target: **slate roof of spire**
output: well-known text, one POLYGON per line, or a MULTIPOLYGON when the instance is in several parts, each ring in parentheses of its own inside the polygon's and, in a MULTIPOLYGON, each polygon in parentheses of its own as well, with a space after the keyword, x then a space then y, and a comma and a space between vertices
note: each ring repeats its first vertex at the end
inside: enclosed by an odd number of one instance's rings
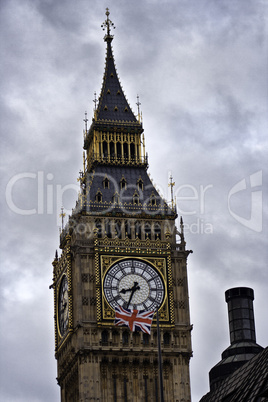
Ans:
POLYGON ((224 380, 220 384, 216 389, 203 396, 200 402, 257 402, 263 402, 268 400, 268 348, 265 348, 264 350, 255 356, 241 367, 234 372, 224 380))
POLYGON ((88 174, 88 193, 83 206, 78 204, 75 213, 79 212, 82 209, 98 214, 98 213, 111 215, 114 212, 121 214, 131 213, 133 215, 142 214, 148 218, 153 218, 157 215, 158 219, 176 216, 176 211, 171 209, 155 188, 144 167, 120 166, 109 167, 100 165, 96 167, 92 173, 88 174), (136 193, 139 199, 139 205, 133 204, 133 198, 136 193), (96 194, 101 193, 101 202, 96 202, 96 194), (108 179, 109 184, 105 189, 103 184, 104 179, 108 179), (113 205, 114 197, 117 193, 119 198, 117 203, 113 205), (123 179, 126 183, 126 187, 122 189, 120 184, 123 179), (138 181, 142 181, 142 190, 137 185, 138 181), (153 196, 155 204, 151 206, 151 200, 153 196))
POLYGON ((113 38, 111 35, 106 35, 104 39, 107 43, 105 70, 103 80, 102 88, 96 112, 96 120, 107 120, 114 121, 129 122, 133 123, 140 124, 132 111, 125 96, 118 77, 115 65, 112 49, 111 43, 113 38))

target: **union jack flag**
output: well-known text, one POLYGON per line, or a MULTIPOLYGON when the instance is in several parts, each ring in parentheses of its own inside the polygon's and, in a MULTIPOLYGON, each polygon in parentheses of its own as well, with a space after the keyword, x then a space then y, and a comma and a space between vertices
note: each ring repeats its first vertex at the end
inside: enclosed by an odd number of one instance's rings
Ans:
POLYGON ((141 330, 145 333, 150 334, 151 326, 153 318, 155 311, 145 311, 131 310, 125 309, 120 306, 115 306, 115 319, 114 324, 117 326, 128 326, 132 332, 141 330))

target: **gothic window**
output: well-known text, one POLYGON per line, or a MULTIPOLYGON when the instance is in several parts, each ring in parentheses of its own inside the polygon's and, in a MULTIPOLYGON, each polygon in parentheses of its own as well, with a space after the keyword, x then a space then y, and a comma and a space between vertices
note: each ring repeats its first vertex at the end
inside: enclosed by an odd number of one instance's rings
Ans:
POLYGON ((159 222, 156 222, 154 225, 154 231, 155 237, 157 240, 157 238, 161 239, 161 226, 159 222))
POLYGON ((124 159, 128 160, 129 157, 128 152, 128 145, 129 144, 125 143, 123 145, 124 159))
POLYGON ((103 141, 103 157, 106 158, 107 158, 108 154, 108 145, 106 141, 103 141))
POLYGON ((119 195, 117 192, 113 195, 113 203, 117 203, 118 204, 120 200, 119 195))
POLYGON ((125 178, 123 177, 120 182, 121 189, 126 189, 127 185, 127 182, 125 178))
POLYGON ((100 202, 102 202, 102 194, 100 190, 99 189, 95 196, 95 201, 100 202))
POLYGON ((148 222, 147 221, 144 225, 145 240, 146 239, 148 238, 151 239, 151 224, 148 222))
POLYGON ((106 177, 108 176, 106 176, 103 181, 103 188, 108 189, 109 187, 109 179, 106 177))
POLYGON ((122 154, 121 143, 119 142, 116 143, 117 158, 119 158, 119 160, 122 156, 122 154))
POLYGON ((131 143, 130 145, 130 149, 131 159, 134 160, 135 158, 135 144, 131 143))
POLYGON ((105 225, 105 235, 109 238, 113 237, 112 236, 112 222, 110 220, 106 220, 105 225))
POLYGON ((140 221, 136 221, 135 224, 135 237, 141 239, 141 223, 140 221))
POLYGON ((114 345, 118 344, 119 342, 119 332, 115 330, 112 332, 112 341, 114 345))
POLYGON ((115 233, 118 238, 122 238, 122 234, 121 221, 119 220, 115 222, 115 233))
POLYGON ((165 332, 163 338, 164 342, 164 345, 170 345, 170 334, 166 332, 166 334, 165 332))
POLYGON ((149 345, 149 335, 145 333, 143 333, 143 344, 145 345, 149 345))
POLYGON ((143 182, 141 178, 139 178, 137 182, 137 184, 138 190, 143 191, 143 182))
POLYGON ((108 343, 108 332, 107 330, 103 330, 101 336, 102 344, 107 345, 108 343))
POLYGON ((113 158, 115 157, 115 145, 113 141, 111 141, 110 144, 110 157, 113 158))
POLYGON ((123 345, 124 345, 128 344, 129 340, 129 335, 128 331, 124 331, 122 335, 122 339, 123 345))
POLYGON ((153 334, 153 340, 155 347, 158 343, 157 331, 154 331, 153 334))
POLYGON ((140 333, 136 332, 134 332, 133 335, 133 343, 134 345, 138 345, 140 340, 140 333))
POLYGON ((138 205, 139 203, 139 196, 137 192, 135 190, 135 193, 133 195, 133 203, 134 205, 138 205))
POLYGON ((125 233, 128 238, 131 238, 131 221, 125 221, 125 233))
POLYGON ((152 195, 150 197, 150 203, 152 206, 156 205, 156 198, 154 194, 152 192, 152 195))

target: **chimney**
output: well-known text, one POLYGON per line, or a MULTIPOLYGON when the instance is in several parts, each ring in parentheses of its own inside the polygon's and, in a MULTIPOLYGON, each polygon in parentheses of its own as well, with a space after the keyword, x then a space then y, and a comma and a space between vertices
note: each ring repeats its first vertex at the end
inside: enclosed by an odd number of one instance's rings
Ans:
POLYGON ((231 345, 222 353, 222 360, 209 371, 210 389, 212 392, 218 386, 220 382, 233 372, 244 364, 254 356, 264 349, 256 343, 255 329, 253 305, 254 295, 253 289, 244 287, 239 287, 230 289, 225 292, 225 299, 228 305, 229 328, 231 345))
POLYGON ((225 299, 228 305, 229 328, 230 334, 230 339, 231 345, 237 342, 250 341, 256 343, 255 329, 254 316, 253 306, 254 294, 253 289, 242 287, 229 289, 225 293, 225 299))

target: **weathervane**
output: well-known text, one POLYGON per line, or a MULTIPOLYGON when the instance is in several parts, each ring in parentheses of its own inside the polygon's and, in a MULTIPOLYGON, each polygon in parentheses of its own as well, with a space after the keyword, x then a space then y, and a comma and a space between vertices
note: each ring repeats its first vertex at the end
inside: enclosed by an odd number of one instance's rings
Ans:
POLYGON ((107 29, 107 33, 106 37, 111 37, 110 33, 110 29, 111 27, 115 29, 115 27, 113 23, 109 18, 110 12, 109 13, 109 8, 106 8, 106 15, 107 17, 105 22, 104 20, 104 22, 101 26, 104 31, 106 27, 107 29))
POLYGON ((170 175, 170 184, 169 182, 168 186, 171 187, 171 197, 172 209, 174 209, 174 205, 173 192, 173 188, 175 184, 176 183, 172 181, 173 179, 172 175, 170 175))

